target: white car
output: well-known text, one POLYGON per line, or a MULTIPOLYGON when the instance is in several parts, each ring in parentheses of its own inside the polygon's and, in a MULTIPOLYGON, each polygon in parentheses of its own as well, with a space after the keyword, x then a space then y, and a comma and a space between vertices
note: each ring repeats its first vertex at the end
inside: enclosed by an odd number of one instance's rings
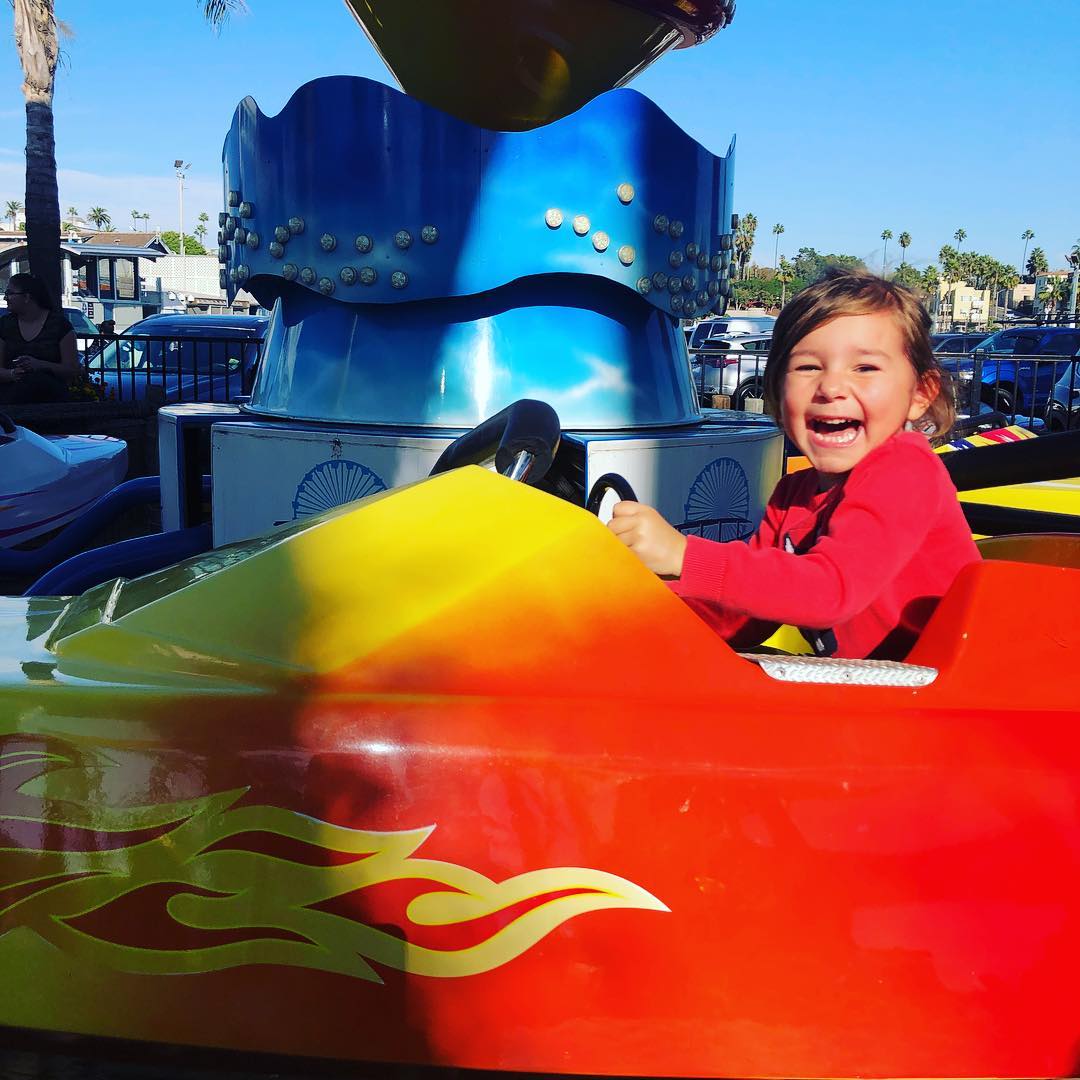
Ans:
POLYGON ((710 339, 705 346, 693 354, 690 359, 691 375, 700 400, 710 406, 713 395, 722 394, 730 396, 732 408, 742 410, 746 408, 747 398, 761 399, 764 392, 764 368, 772 338, 771 333, 710 339))

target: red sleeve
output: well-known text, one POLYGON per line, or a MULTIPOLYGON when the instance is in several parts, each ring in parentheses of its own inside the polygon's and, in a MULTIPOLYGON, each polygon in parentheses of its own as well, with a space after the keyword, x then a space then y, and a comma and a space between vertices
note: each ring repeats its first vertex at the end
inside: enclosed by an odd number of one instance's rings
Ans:
MULTIPOLYGON (((779 626, 779 622, 756 619, 746 613, 725 607, 713 596, 700 594, 692 589, 686 577, 684 561, 684 573, 679 579, 666 582, 670 589, 678 595, 719 635, 736 647, 748 647, 765 641, 779 626)), ((776 545, 779 541, 779 535, 784 513, 788 503, 783 491, 790 486, 783 479, 773 493, 757 530, 746 543, 735 541, 723 544, 688 536, 688 555, 691 545, 704 545, 706 550, 734 546, 755 550, 776 545)))
POLYGON ((848 475, 843 495, 832 514, 827 531, 807 553, 792 555, 778 546, 719 544, 689 538, 679 585, 680 595, 712 600, 730 611, 759 619, 810 627, 830 627, 847 621, 868 607, 880 593, 883 582, 894 580, 923 543, 947 493, 947 475, 922 435, 900 435, 872 452, 848 475))

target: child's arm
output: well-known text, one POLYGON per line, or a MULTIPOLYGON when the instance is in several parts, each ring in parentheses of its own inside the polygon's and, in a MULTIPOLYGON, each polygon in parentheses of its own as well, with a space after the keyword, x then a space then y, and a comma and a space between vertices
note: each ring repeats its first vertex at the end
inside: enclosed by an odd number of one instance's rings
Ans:
POLYGON ((691 538, 686 548, 679 590, 684 597, 700 597, 760 619, 811 627, 829 627, 847 621, 868 607, 909 562, 926 540, 931 524, 941 512, 943 498, 956 499, 940 461, 924 445, 898 440, 849 476, 842 497, 830 519, 827 533, 806 554, 792 554, 777 546, 717 544, 691 538))
MULTIPOLYGON (((614 509, 609 527, 642 561, 651 570, 670 579, 666 582, 671 590, 682 598, 709 627, 738 649, 759 644, 775 632, 779 623, 754 619, 741 612, 726 609, 711 598, 686 595, 680 579, 688 539, 669 525, 657 511, 645 505, 633 502, 620 502, 614 509)), ((748 542, 750 547, 775 544, 783 512, 771 501, 758 529, 748 542)), ((748 546, 737 541, 733 543, 741 547, 748 546)), ((723 546, 707 541, 711 547, 723 546)))

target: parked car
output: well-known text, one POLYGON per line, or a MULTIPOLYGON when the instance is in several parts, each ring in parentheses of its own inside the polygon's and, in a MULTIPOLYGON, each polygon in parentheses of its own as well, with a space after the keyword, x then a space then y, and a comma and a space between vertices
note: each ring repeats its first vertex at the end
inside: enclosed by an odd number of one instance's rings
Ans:
POLYGON ((1080 430, 1080 360, 1074 360, 1065 370, 1054 386, 1046 417, 1047 426, 1051 431, 1080 430))
POLYGON ((986 338, 985 332, 965 332, 963 333, 936 333, 931 335, 931 343, 934 353, 951 354, 971 354, 986 338))
POLYGON ((710 339, 704 347, 691 355, 691 376, 703 403, 708 403, 714 394, 725 394, 731 396, 732 408, 744 409, 748 398, 761 398, 764 390, 764 368, 772 338, 771 333, 710 339))
POLYGON ((690 351, 694 353, 720 338, 730 338, 736 335, 758 335, 771 333, 776 321, 773 316, 730 316, 702 321, 694 327, 688 345, 690 351))
POLYGON ((1069 368, 1068 358, 1080 355, 1080 329, 1071 327, 1026 326, 1003 329, 984 339, 973 353, 982 360, 982 399, 1000 412, 1008 414, 1042 415, 1049 405, 1055 384, 1069 368))
POLYGON ((260 355, 260 347, 269 319, 261 315, 161 315, 151 316, 129 327, 86 365, 92 377, 101 381, 110 395, 120 399, 158 398, 162 404, 186 401, 225 401, 250 392, 260 355))

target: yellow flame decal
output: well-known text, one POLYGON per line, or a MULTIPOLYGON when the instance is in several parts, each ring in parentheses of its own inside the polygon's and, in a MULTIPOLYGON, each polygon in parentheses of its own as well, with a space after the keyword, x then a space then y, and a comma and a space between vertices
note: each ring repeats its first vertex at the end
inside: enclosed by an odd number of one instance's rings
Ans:
POLYGON ((116 808, 62 795, 86 788, 85 763, 55 753, 20 751, 0 755, 0 770, 30 767, 38 771, 17 789, 34 798, 35 817, 0 816, 0 934, 23 926, 89 965, 145 975, 208 972, 257 963, 314 969, 382 982, 372 963, 427 977, 455 978, 487 972, 521 955, 562 923, 582 913, 619 908, 668 911, 665 905, 641 887, 612 874, 588 868, 564 867, 536 870, 498 882, 454 863, 414 857, 435 827, 393 832, 356 831, 271 805, 235 805, 249 789, 239 788, 188 801, 151 806, 116 808), (419 927, 448 927, 497 914, 525 901, 537 901, 483 940, 459 949, 428 948, 349 917, 318 909, 321 904, 378 884, 418 880, 432 886, 404 907, 409 922, 419 927), (77 928, 72 924, 149 885, 176 886, 164 908, 177 927, 200 931, 242 931, 242 939, 188 949, 132 947, 77 928), (252 833, 271 834, 358 859, 339 865, 317 866, 226 845, 230 838, 252 833), (15 824, 46 835, 49 827, 94 829, 94 850, 52 850, 47 846, 5 846, 15 824), (267 930, 288 932, 289 940, 258 935, 267 930), (150 840, 126 835, 150 829, 159 830, 150 840))

